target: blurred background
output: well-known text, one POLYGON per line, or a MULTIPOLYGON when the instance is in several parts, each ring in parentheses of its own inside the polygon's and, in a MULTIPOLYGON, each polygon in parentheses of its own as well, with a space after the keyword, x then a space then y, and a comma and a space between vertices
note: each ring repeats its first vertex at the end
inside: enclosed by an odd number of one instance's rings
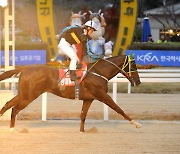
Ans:
MULTIPOLYGON (((176 34, 174 37, 172 30, 179 31, 180 17, 180 4, 179 0, 170 0, 166 1, 162 0, 151 1, 145 0, 138 0, 138 15, 136 29, 134 36, 134 41, 141 41, 142 26, 143 18, 148 15, 150 19, 150 22, 155 41, 159 39, 158 35, 164 30, 169 31, 168 35, 168 39, 172 41, 179 41, 179 38, 176 34), (159 32, 157 36, 155 34, 159 29, 159 32), (170 36, 173 35, 173 38, 170 36)), ((69 20, 71 16, 71 12, 77 13, 80 11, 85 12, 90 9, 92 12, 96 12, 100 9, 102 9, 107 25, 113 23, 113 28, 117 30, 118 26, 117 26, 119 18, 119 12, 120 4, 118 0, 98 0, 100 1, 92 0, 54 0, 54 14, 55 28, 57 33, 69 24, 69 20), (110 18, 109 15, 113 15, 110 18)), ((17 40, 40 41, 39 29, 37 20, 36 5, 36 0, 15 0, 15 14, 16 38, 17 40)), ((1 14, 1 32, 3 27, 4 17, 2 14, 2 9, 0 6, 1 14)), ((114 33, 114 37, 116 37, 114 33)), ((108 31, 105 32, 108 33, 108 31)))
MULTIPOLYGON (((138 9, 136 23, 134 32, 132 40, 132 43, 128 49, 156 49, 165 50, 169 49, 169 46, 164 44, 163 45, 142 44, 142 42, 148 42, 149 34, 154 43, 159 43, 157 42, 161 39, 161 35, 165 35, 166 41, 170 43, 172 50, 179 50, 180 34, 180 0, 158 0, 154 1, 142 0, 137 1, 138 5, 138 9), (145 17, 148 21, 150 31, 144 33, 144 26, 145 17), (145 41, 143 37, 143 36, 145 35, 145 41)), ((106 41, 113 41, 114 43, 121 40, 116 40, 118 32, 119 21, 123 22, 120 17, 121 4, 119 0, 79 0, 53 0, 53 15, 54 23, 53 23, 55 31, 55 34, 57 34, 65 27, 69 25, 70 18, 72 13, 79 13, 81 10, 81 14, 87 13, 83 19, 84 23, 88 18, 89 10, 93 12, 98 12, 101 8, 101 11, 104 15, 105 23, 106 21, 105 32, 104 37, 106 41)), ((38 23, 36 0, 15 0, 15 31, 16 49, 42 49, 49 50, 46 43, 42 45, 43 42, 41 37, 40 30, 38 23), (31 45, 31 43, 40 43, 36 44, 31 45)), ((3 12, 4 8, 0 6, 0 19, 1 49, 4 49, 3 45, 4 35, 4 17, 3 12)), ((47 63, 49 60, 49 56, 47 51, 47 63)), ((131 4, 131 0, 126 2, 131 4)), ((11 3, 8 4, 11 5, 11 3)))

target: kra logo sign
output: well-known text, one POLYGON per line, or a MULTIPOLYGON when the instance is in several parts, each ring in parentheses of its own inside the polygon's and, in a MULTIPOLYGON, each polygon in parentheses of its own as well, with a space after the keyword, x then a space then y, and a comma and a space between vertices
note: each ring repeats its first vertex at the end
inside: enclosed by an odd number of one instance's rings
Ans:
POLYGON ((147 62, 158 61, 160 61, 158 59, 154 54, 153 56, 151 51, 150 53, 148 53, 144 55, 137 55, 137 61, 141 61, 145 63, 147 62))

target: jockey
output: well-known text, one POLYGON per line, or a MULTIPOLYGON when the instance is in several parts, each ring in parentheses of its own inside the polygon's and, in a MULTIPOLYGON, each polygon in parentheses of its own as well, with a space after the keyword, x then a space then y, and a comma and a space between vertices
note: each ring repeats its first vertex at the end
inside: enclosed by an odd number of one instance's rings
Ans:
POLYGON ((79 59, 77 55, 76 50, 72 45, 82 43, 82 45, 83 51, 87 51, 87 46, 86 46, 88 39, 88 37, 94 32, 92 31, 97 31, 97 26, 95 22, 90 20, 85 23, 83 27, 82 27, 75 25, 70 26, 63 29, 59 35, 59 39, 60 39, 58 46, 58 54, 62 56, 66 56, 70 58, 70 67, 69 65, 71 81, 73 81, 77 80, 76 69, 77 65, 79 61, 79 59))

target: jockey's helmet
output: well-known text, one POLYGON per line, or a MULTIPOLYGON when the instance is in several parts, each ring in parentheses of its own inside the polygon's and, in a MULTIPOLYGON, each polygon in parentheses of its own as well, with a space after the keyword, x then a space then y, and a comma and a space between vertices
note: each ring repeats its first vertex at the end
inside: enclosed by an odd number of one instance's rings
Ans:
POLYGON ((85 27, 90 27, 94 29, 94 31, 97 31, 97 25, 94 21, 90 20, 85 23, 85 27))

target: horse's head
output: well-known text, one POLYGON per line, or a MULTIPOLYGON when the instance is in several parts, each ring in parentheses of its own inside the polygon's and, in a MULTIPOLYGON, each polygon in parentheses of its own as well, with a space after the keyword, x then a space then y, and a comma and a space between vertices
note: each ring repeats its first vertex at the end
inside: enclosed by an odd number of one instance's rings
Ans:
POLYGON ((131 86, 137 86, 141 83, 140 80, 136 65, 135 60, 133 54, 129 54, 131 55, 126 56, 126 58, 123 65, 122 70, 122 74, 126 76, 129 81, 131 82, 131 86))
POLYGON ((75 13, 71 12, 71 14, 70 23, 69 21, 70 25, 77 25, 82 26, 83 22, 83 19, 86 14, 87 13, 85 13, 81 15, 81 10, 79 13, 75 13))
POLYGON ((89 10, 90 16, 90 20, 93 20, 97 25, 97 31, 94 31, 91 35, 90 37, 95 40, 104 35, 105 31, 105 27, 106 25, 105 20, 103 16, 103 12, 102 14, 100 9, 98 12, 99 13, 93 13, 90 11, 89 10))

